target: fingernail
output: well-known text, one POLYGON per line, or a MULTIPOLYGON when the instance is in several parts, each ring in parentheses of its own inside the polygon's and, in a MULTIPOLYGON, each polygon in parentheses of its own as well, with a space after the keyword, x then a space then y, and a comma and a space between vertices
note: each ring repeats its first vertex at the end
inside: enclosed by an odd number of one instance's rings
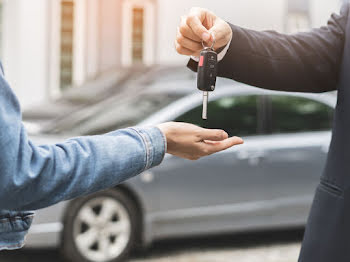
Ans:
POLYGON ((208 42, 209 41, 211 37, 209 33, 205 32, 202 34, 202 39, 206 42, 208 42))

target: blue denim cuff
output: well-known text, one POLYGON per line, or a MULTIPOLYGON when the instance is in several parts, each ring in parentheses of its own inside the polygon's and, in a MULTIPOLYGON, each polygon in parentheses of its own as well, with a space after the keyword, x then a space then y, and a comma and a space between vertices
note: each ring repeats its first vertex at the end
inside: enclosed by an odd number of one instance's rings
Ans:
POLYGON ((21 231, 17 232, 1 233, 0 234, 0 251, 9 250, 14 250, 22 248, 25 244, 25 238, 28 233, 28 231, 21 231))
POLYGON ((33 212, 27 212, 1 211, 0 209, 0 251, 5 250, 11 250, 18 249, 24 246, 25 238, 31 225, 33 220, 34 214, 33 212))
POLYGON ((131 128, 136 131, 142 138, 145 145, 146 151, 146 163, 145 170, 146 170, 153 167, 158 165, 163 161, 165 154, 167 150, 167 143, 166 138, 162 131, 157 127, 133 127, 135 128, 131 128))

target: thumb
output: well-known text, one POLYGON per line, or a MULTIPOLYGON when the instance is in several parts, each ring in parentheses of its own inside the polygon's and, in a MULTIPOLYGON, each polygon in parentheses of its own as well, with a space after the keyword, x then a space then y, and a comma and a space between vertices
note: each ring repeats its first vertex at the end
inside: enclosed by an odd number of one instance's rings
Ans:
POLYGON ((240 145, 244 143, 243 139, 239 137, 232 137, 216 143, 208 143, 206 144, 210 147, 210 151, 213 153, 219 152, 227 149, 232 147, 236 145, 240 145))
POLYGON ((216 40, 220 38, 220 27, 214 24, 214 26, 208 30, 208 32, 210 36, 209 41, 206 42, 210 44, 215 40, 216 41, 218 41, 216 40))

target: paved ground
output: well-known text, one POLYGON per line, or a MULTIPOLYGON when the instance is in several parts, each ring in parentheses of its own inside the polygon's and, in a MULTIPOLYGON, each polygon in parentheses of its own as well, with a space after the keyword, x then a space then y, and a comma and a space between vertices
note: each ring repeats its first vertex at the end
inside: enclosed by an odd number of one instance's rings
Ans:
MULTIPOLYGON (((129 262, 232 262, 296 262, 300 247, 300 242, 302 238, 302 230, 294 230, 292 231, 285 231, 258 233, 254 233, 214 237, 180 240, 164 241, 156 243, 148 250, 133 256, 129 262)), ((24 250, 20 251, 0 253, 0 262, 25 262, 29 261, 42 262, 61 262, 62 260, 56 250, 24 250)))
POLYGON ((218 250, 205 251, 201 252, 186 253, 170 256, 162 256, 161 258, 147 259, 140 259, 132 260, 132 262, 215 262, 274 262, 296 262, 300 246, 299 244, 292 244, 288 245, 279 245, 267 247, 263 247, 254 249, 238 250, 228 250, 224 251, 218 250))
POLYGON ((237 249, 227 250, 214 250, 191 252, 181 252, 180 254, 172 255, 166 255, 156 258, 135 259, 131 262, 297 262, 298 253, 301 246, 297 243, 294 244, 276 245, 257 248, 249 248, 241 250, 237 249))

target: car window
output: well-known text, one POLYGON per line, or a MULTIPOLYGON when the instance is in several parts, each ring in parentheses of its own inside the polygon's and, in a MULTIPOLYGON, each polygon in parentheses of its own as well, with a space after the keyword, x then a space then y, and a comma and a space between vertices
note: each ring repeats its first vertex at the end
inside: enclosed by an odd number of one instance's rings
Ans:
POLYGON ((89 116, 84 118, 72 129, 71 126, 66 127, 66 130, 70 130, 71 133, 75 133, 81 135, 96 135, 110 132, 118 129, 136 125, 148 117, 172 103, 183 97, 186 94, 151 93, 153 94, 141 94, 129 97, 121 101, 117 101, 107 104, 101 104, 98 110, 89 116))
POLYGON ((199 106, 187 112, 175 120, 178 122, 185 122, 208 128, 216 128, 223 129, 231 136, 235 135, 240 136, 256 135, 258 132, 258 108, 257 104, 258 98, 257 96, 236 96, 231 97, 226 97, 213 101, 208 104, 208 120, 202 120, 202 106, 199 106))
POLYGON ((334 109, 329 106, 319 102, 305 98, 290 96, 270 96, 271 116, 271 133, 280 133, 301 132, 330 130, 331 128, 334 109))

